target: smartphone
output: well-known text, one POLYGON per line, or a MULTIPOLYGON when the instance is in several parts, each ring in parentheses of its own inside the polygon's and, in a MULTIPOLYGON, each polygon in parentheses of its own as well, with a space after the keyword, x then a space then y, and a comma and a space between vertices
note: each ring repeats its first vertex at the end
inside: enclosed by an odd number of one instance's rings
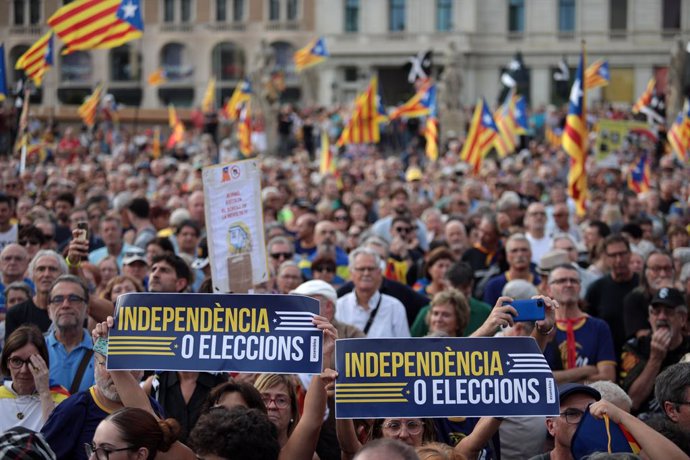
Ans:
POLYGON ((514 300, 510 305, 514 307, 518 314, 514 319, 515 322, 521 322, 543 320, 545 317, 545 305, 543 299, 528 299, 524 300, 514 300))
POLYGON ((80 231, 80 233, 78 237, 79 239, 84 241, 88 241, 88 224, 85 222, 77 222, 77 227, 80 231))

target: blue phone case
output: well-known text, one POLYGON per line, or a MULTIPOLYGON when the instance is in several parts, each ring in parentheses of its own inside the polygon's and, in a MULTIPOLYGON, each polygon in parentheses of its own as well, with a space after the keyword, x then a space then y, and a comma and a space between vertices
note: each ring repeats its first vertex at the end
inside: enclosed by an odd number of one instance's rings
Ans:
POLYGON ((521 322, 543 320, 545 317, 545 305, 543 299, 527 299, 525 300, 515 300, 510 304, 515 308, 519 315, 513 318, 515 322, 521 322))

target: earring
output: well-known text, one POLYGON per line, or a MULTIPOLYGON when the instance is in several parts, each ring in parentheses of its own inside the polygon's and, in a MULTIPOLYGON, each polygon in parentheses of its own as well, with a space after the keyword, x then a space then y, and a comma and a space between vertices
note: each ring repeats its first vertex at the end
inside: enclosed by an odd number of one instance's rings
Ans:
POLYGON ((291 418, 290 421, 290 423, 293 423, 294 421, 295 420, 291 418))

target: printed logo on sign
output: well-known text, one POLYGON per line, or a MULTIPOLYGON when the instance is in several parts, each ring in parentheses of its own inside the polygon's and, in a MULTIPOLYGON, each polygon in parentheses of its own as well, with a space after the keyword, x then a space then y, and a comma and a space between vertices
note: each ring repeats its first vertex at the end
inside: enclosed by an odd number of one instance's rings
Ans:
POLYGON ((547 378, 545 382, 546 386, 546 399, 547 403, 553 403, 557 400, 554 380, 550 378, 547 378))
POLYGON ((232 165, 231 171, 230 171, 232 179, 238 179, 240 176, 240 170, 239 166, 235 165, 233 167, 232 165))
POLYGON ((310 350, 310 361, 313 362, 318 362, 320 353, 319 348, 319 337, 311 337, 310 350))
POLYGON ((226 182, 230 180, 229 166, 224 166, 222 169, 222 175, 221 182, 226 182))

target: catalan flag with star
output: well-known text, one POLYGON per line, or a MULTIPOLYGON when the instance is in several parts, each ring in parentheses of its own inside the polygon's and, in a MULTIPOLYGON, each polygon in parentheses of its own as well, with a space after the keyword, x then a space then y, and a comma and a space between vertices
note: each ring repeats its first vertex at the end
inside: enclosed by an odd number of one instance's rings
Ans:
POLYGON ((354 110, 352 116, 345 127, 336 145, 376 143, 380 142, 380 130, 379 125, 380 115, 378 109, 377 99, 378 91, 378 78, 373 76, 366 91, 359 95, 356 100, 354 110))
POLYGON ((144 25, 141 12, 140 0, 76 0, 60 8, 48 19, 48 23, 56 33, 66 44, 62 54, 68 54, 75 51, 99 48, 111 48, 120 46, 143 35, 144 25))
POLYGON ((683 111, 679 114, 669 130, 667 134, 667 139, 672 149, 682 163, 687 163, 689 159, 688 150, 690 147, 690 101, 686 100, 686 101, 683 111))
POLYGON ((651 78, 648 83, 646 88, 642 95, 640 96, 632 108, 632 112, 636 114, 642 112, 646 108, 650 106, 656 84, 656 80, 653 78, 651 78))
POLYGON ((628 188, 637 194, 649 191, 650 186, 650 167, 647 154, 643 153, 633 169, 630 172, 628 178, 628 188))
POLYGON ((425 150, 427 158, 431 161, 437 161, 439 154, 439 127, 438 112, 436 92, 435 84, 430 92, 427 103, 430 107, 430 111, 425 124, 424 134, 426 143, 425 150))
POLYGON ((608 85, 610 81, 609 65, 607 61, 599 59, 590 65, 585 72, 585 87, 589 90, 608 85))
POLYGON ((238 120, 242 106, 243 103, 249 101, 252 93, 252 88, 249 79, 245 78, 241 83, 237 85, 230 98, 226 104, 223 110, 227 119, 231 121, 238 120))
POLYGON ((485 100, 482 98, 478 102, 475 108, 467 137, 460 155, 462 160, 471 165, 473 174, 478 175, 485 155, 489 152, 493 145, 498 132, 498 128, 485 100))
POLYGON ((100 83, 94 90, 92 94, 88 97, 78 109, 78 113, 86 125, 90 128, 94 126, 98 109, 103 93, 103 87, 100 83))
POLYGON ((295 52, 293 57, 295 64, 295 68, 298 73, 305 69, 320 63, 324 61, 329 55, 326 46, 324 37, 319 37, 311 41, 304 47, 295 52))
POLYGON ((54 35, 52 31, 49 31, 30 47, 17 61, 15 65, 16 69, 24 70, 25 75, 32 80, 37 87, 41 86, 43 77, 46 71, 53 65, 54 57, 54 35))
POLYGON ((429 115, 431 108, 432 102, 435 102, 436 86, 428 80, 422 84, 417 92, 406 102, 400 106, 395 108, 389 115, 389 119, 392 120, 402 117, 413 118, 429 115))
POLYGON ((569 107, 562 139, 563 148, 570 157, 570 166, 568 176, 568 192, 575 202, 577 214, 581 216, 585 214, 585 206, 587 194, 587 179, 585 166, 587 154, 587 141, 588 135, 586 123, 585 95, 586 89, 584 76, 585 62, 585 53, 584 48, 581 53, 580 60, 571 91, 569 101, 569 107))

